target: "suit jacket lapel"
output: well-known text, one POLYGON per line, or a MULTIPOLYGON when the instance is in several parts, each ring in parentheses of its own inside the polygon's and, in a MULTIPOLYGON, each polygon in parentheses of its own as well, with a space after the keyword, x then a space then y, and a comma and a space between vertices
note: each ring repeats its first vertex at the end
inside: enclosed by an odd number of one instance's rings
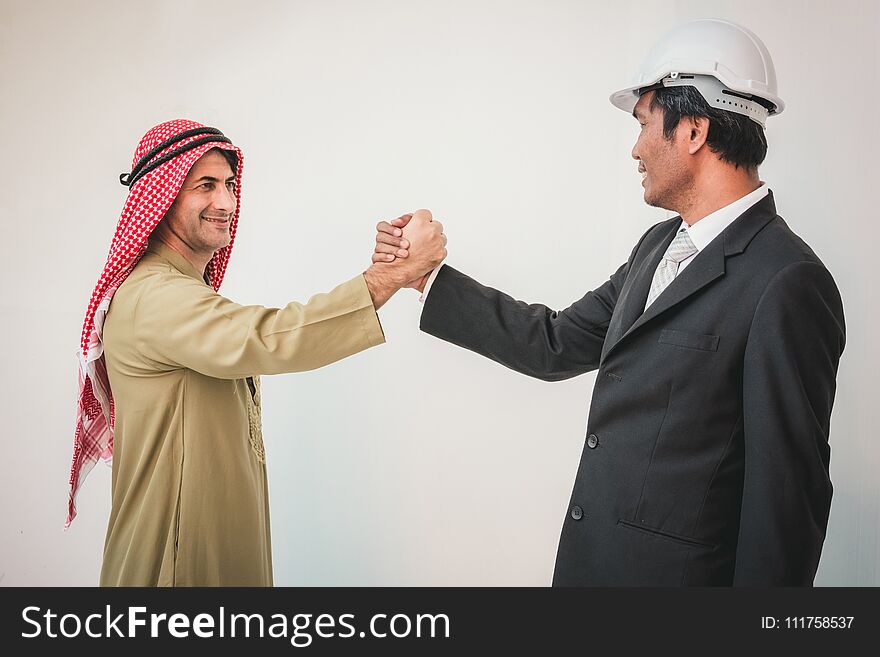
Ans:
POLYGON ((619 341, 643 312, 654 273, 662 257, 675 235, 680 223, 680 217, 675 221, 670 221, 667 230, 668 234, 660 239, 653 249, 649 251, 646 257, 635 263, 628 275, 619 297, 607 331, 601 359, 603 360, 608 351, 619 341))
MULTIPOLYGON (((677 276, 643 313, 636 320, 629 328, 627 334, 631 332, 673 306, 681 302, 725 273, 725 260, 722 240, 716 239, 697 255, 681 274, 677 276)), ((652 271, 648 286, 654 277, 652 271)), ((648 299, 646 295, 642 303, 648 299)))
POLYGON ((727 257, 743 252, 751 240, 776 214, 772 190, 767 195, 747 210, 726 228, 722 234, 701 251, 680 275, 676 277, 646 311, 644 307, 655 270, 679 226, 679 222, 670 222, 670 234, 665 236, 629 274, 623 288, 608 330, 601 360, 604 361, 608 354, 633 332, 674 306, 684 301, 704 287, 725 274, 725 261, 727 257))

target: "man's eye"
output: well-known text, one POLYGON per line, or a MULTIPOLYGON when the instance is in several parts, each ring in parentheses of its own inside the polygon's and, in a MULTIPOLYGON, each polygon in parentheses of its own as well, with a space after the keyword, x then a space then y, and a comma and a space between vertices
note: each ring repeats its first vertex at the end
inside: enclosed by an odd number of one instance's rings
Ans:
POLYGON ((226 182, 227 188, 234 190, 236 186, 236 184, 234 181, 226 182))

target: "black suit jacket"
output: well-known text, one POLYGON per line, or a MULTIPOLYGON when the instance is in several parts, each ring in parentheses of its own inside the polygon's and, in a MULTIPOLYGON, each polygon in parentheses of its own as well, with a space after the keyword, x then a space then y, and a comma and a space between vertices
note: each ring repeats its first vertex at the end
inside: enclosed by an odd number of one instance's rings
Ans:
POLYGON ((600 287, 559 313, 539 304, 523 304, 444 265, 432 286, 421 317, 421 330, 486 356, 519 372, 551 382, 598 369, 582 455, 560 538, 553 585, 704 585, 812 586, 824 539, 832 494, 828 438, 837 367, 846 340, 842 302, 831 275, 810 248, 777 216, 772 192, 740 216, 693 260, 644 313, 644 307, 655 269, 680 223, 679 217, 655 225, 644 234, 626 262, 600 287))

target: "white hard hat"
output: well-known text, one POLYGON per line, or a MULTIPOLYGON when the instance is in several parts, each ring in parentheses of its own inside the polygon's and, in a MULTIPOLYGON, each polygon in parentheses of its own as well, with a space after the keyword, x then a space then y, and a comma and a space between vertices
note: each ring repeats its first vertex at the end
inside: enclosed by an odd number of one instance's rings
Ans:
POLYGON ((778 96, 775 70, 768 50, 759 38, 749 30, 732 22, 715 19, 702 19, 680 25, 667 32, 652 49, 643 62, 634 84, 611 95, 610 100, 617 107, 631 113, 641 93, 648 87, 693 86, 698 90, 710 106, 748 116, 764 127, 767 116, 782 113, 785 104, 778 96), (761 98, 774 106, 770 110, 750 98, 761 98))

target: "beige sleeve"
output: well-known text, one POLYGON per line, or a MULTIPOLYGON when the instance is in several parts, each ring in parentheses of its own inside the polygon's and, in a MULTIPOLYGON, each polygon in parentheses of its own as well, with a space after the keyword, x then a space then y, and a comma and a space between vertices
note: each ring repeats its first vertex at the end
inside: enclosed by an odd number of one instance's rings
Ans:
POLYGON ((135 305, 134 320, 137 343, 142 355, 158 364, 170 368, 185 367, 215 378, 234 379, 249 376, 310 370, 318 368, 384 342, 384 337, 364 277, 360 275, 326 293, 315 295, 305 304, 292 302, 282 308, 239 305, 220 295, 211 288, 190 277, 165 278, 145 287, 135 305))

